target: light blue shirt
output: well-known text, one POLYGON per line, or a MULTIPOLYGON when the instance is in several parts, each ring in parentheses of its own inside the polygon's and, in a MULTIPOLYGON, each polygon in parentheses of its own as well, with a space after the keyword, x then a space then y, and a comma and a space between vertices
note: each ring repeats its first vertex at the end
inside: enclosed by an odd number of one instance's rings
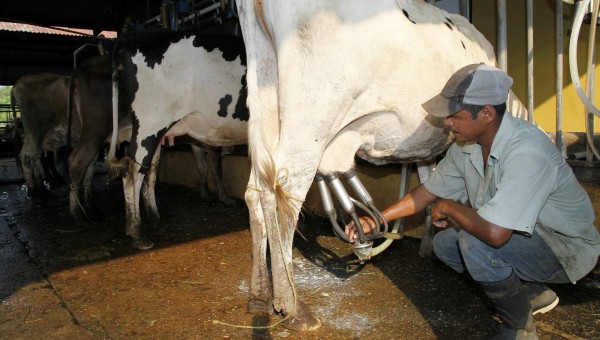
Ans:
POLYGON ((594 212, 588 195, 579 183, 562 155, 546 135, 532 124, 506 113, 494 139, 485 169, 480 145, 476 143, 454 143, 424 185, 427 190, 438 197, 453 199, 477 209, 479 215, 493 224, 530 235, 536 229, 552 250, 573 282, 583 277, 595 266, 600 252, 600 235, 594 225, 594 212))

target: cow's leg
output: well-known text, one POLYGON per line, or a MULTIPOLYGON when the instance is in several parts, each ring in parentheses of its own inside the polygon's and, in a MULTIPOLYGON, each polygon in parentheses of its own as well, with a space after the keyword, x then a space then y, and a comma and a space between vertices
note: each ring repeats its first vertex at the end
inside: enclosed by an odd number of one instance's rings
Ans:
POLYGON ((312 314, 308 308, 299 298, 295 286, 292 262, 292 249, 293 238, 301 204, 300 197, 304 199, 315 173, 305 177, 297 177, 298 173, 289 169, 296 187, 303 184, 295 189, 282 188, 290 199, 289 203, 295 205, 293 215, 286 221, 277 217, 277 207, 282 205, 281 195, 278 200, 277 194, 271 191, 263 191, 261 198, 269 242, 272 275, 273 279, 273 305, 274 309, 286 316, 285 327, 290 329, 302 331, 317 329, 321 324, 320 320, 312 314))
POLYGON ((191 144, 192 151, 195 159, 197 168, 199 173, 200 185, 199 183, 200 198, 205 201, 214 201, 215 197, 211 193, 208 186, 208 163, 206 157, 206 151, 200 146, 195 144, 191 144))
POLYGON ((44 176, 51 188, 59 187, 65 184, 61 174, 59 174, 55 164, 55 153, 50 151, 42 154, 41 159, 42 166, 43 168, 44 176))
MULTIPOLYGON (((430 204, 425 210, 425 220, 424 224, 425 230, 423 234, 418 253, 420 257, 431 257, 433 253, 432 246, 432 242, 435 231, 431 222, 431 210, 432 208, 430 204)), ((420 184, 424 183, 427 179, 433 170, 435 166, 435 159, 429 159, 431 160, 421 161, 417 162, 417 168, 420 184)))
POLYGON ((236 201, 229 196, 225 188, 223 179, 222 170, 222 158, 221 153, 222 149, 220 148, 213 148, 207 149, 205 154, 209 170, 215 180, 216 184, 219 201, 228 206, 232 206, 236 205, 236 201))
POLYGON ((87 167, 83 181, 83 188, 84 206, 88 214, 88 218, 92 220, 101 220, 105 218, 105 214, 97 207, 94 201, 93 194, 93 187, 92 183, 95 172, 95 161, 96 157, 94 157, 87 167))
POLYGON ((146 215, 152 228, 156 231, 161 232, 165 229, 160 227, 160 217, 156 203, 155 190, 157 171, 161 153, 161 145, 159 144, 155 152, 149 169, 145 177, 142 191, 143 197, 143 201, 146 215))
POLYGON ((42 151, 38 146, 41 142, 36 143, 36 141, 26 137, 23 147, 19 155, 22 167, 23 175, 28 187, 28 195, 34 203, 40 203, 55 197, 43 184, 43 169, 41 161, 42 151))
POLYGON ((82 223, 86 219, 92 220, 101 217, 103 214, 98 211, 93 202, 92 186, 91 185, 94 173, 94 161, 97 156, 99 144, 92 141, 82 141, 71 153, 68 158, 68 163, 70 178, 69 211, 72 217, 77 221, 82 223), (84 195, 80 196, 81 192, 84 195))
POLYGON ((138 163, 130 162, 126 175, 123 178, 123 188, 126 207, 125 206, 126 218, 126 234, 132 238, 132 245, 139 249, 151 249, 155 244, 143 235, 141 229, 140 204, 139 200, 142 184, 144 179, 142 174, 139 171, 141 167, 138 163))
MULTIPOLYGON (((276 200, 274 188, 277 170, 284 172, 288 165, 283 159, 281 168, 273 167, 269 153, 267 149, 273 150, 277 142, 279 129, 278 102, 278 87, 273 85, 278 83, 277 60, 271 41, 261 30, 254 7, 254 1, 236 1, 245 42, 252 40, 253 44, 246 44, 247 66, 248 106, 251 114, 248 128, 250 153, 252 154, 253 176, 261 179, 260 198, 270 253, 274 300, 273 307, 287 316, 286 326, 295 329, 314 329, 320 326, 320 321, 310 314, 296 298, 292 266, 292 239, 299 209, 292 211, 282 227, 278 225, 276 200)), ((299 164, 287 168, 293 184, 280 182, 276 188, 281 195, 284 190, 303 199, 316 173, 317 164, 304 164, 301 159, 299 164)), ((264 242, 261 237, 262 227, 255 220, 260 213, 254 212, 252 222, 254 242, 264 242)), ((299 141, 297 145, 314 146, 314 138, 306 143, 299 141)), ((318 152, 311 161, 317 163, 321 156, 318 152)), ((261 249, 262 243, 253 246, 256 252, 261 249)), ((296 131, 304 125, 297 125, 294 127, 296 131)), ((296 156, 291 152, 290 159, 296 156)), ((291 132, 290 137, 296 135, 291 132)), ((258 205, 252 208, 258 209, 258 205)), ((256 178, 253 182, 258 183, 256 178)))
POLYGON ((267 236, 262 208, 259 188, 254 179, 254 173, 251 169, 250 180, 245 195, 245 200, 249 210, 250 225, 252 236, 252 255, 253 265, 250 289, 250 297, 248 305, 249 311, 255 313, 272 313, 273 309, 272 306, 273 296, 272 287, 267 264, 267 236))

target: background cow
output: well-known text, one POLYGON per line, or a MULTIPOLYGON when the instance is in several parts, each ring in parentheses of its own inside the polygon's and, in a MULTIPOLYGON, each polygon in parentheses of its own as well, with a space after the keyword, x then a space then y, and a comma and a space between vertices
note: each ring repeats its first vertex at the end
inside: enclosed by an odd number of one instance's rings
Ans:
MULTIPOLYGON (((73 149, 68 158, 68 165, 70 182, 69 209, 75 220, 74 229, 87 225, 89 221, 102 217, 103 213, 98 210, 93 202, 93 193, 91 182, 94 174, 95 162, 112 130, 111 81, 111 64, 109 56, 100 56, 87 59, 73 72, 73 100, 74 104, 71 133, 73 149)), ((68 77, 48 74, 26 76, 17 81, 13 88, 13 95, 19 104, 24 127, 23 132, 25 143, 20 156, 24 161, 23 172, 34 199, 51 195, 43 184, 41 157, 49 151, 54 151, 66 145, 68 125, 67 111, 68 89, 68 77)), ((220 151, 210 146, 197 142, 191 145, 200 174, 200 188, 201 197, 211 199, 207 181, 207 173, 211 172, 217 183, 218 197, 223 203, 231 205, 235 202, 225 191, 221 176, 220 151)), ((131 134, 128 100, 122 97, 119 113, 120 142, 130 140, 131 134)), ((147 188, 146 211, 157 211, 154 196, 154 185, 156 173, 152 172, 151 176, 153 184, 147 188)), ((125 96, 127 91, 120 91, 125 96)))
MULTIPOLYGON (((45 73, 46 74, 27 75, 18 79, 13 86, 11 94, 11 100, 13 104, 18 104, 21 113, 20 124, 22 124, 22 133, 17 122, 15 139, 19 140, 23 138, 22 148, 18 151, 23 175, 28 187, 28 193, 34 201, 42 200, 51 196, 43 182, 44 177, 49 178, 59 176, 58 173, 43 175, 54 167, 47 163, 53 159, 46 157, 49 152, 55 152, 62 146, 66 144, 68 93, 69 77, 45 73)), ((78 115, 74 114, 72 135, 74 142, 78 141, 80 133, 78 115)))
MULTIPOLYGON (((155 169, 160 155, 160 144, 172 140, 175 136, 186 135, 212 146, 246 144, 248 112, 245 103, 245 52, 241 37, 205 35, 159 30, 131 31, 116 43, 114 69, 120 68, 127 91, 131 94, 132 136, 125 161, 119 165, 125 170, 123 182, 126 205, 126 234, 132 237, 135 248, 146 249, 153 247, 153 242, 142 234, 141 221, 139 209, 142 184, 146 179, 146 187, 150 186, 148 173, 155 169)), ((113 142, 118 132, 114 129, 108 159, 115 164, 113 142)), ((158 211, 147 211, 155 221, 158 217, 158 211)), ((151 199, 144 192, 144 201, 151 199)))
MULTIPOLYGON (((431 158, 443 151, 452 140, 441 119, 427 116, 420 104, 439 92, 451 74, 462 66, 477 62, 495 65, 494 49, 477 30, 463 17, 446 13, 422 1, 396 0, 369 1, 365 0, 339 1, 309 0, 285 1, 264 1, 240 0, 237 6, 248 57, 248 105, 251 113, 248 134, 252 168, 246 198, 249 210, 253 241, 253 267, 250 309, 270 310, 272 306, 284 315, 287 327, 300 330, 315 329, 321 322, 304 308, 296 296, 292 267, 292 239, 300 207, 317 171, 327 174, 348 171, 354 166, 354 154, 372 163, 407 162, 431 158), (266 261, 267 247, 270 251, 271 281, 266 261)), ((518 101, 510 99, 518 107, 518 101)))

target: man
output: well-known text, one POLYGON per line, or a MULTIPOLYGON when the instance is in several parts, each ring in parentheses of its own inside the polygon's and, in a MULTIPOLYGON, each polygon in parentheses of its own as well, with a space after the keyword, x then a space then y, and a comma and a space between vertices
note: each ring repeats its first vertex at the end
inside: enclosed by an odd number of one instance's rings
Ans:
MULTIPOLYGON (((433 249, 438 258, 458 272, 466 271, 481 284, 503 322, 495 338, 537 339, 532 314, 549 311, 559 302, 556 294, 542 283, 574 283, 592 270, 600 254, 600 236, 593 224, 594 214, 590 200, 560 153, 543 132, 531 124, 504 113, 512 79, 502 71, 484 64, 473 64, 458 70, 449 80, 440 93, 422 105, 431 116, 443 118, 446 127, 451 130, 456 140, 429 179, 382 213, 388 221, 416 213, 435 202, 432 208, 433 225, 443 229, 433 238, 433 249), (453 220, 458 227, 448 227, 448 220, 453 220)), ((365 216, 360 222, 367 233, 373 229, 374 222, 365 216)), ((345 229, 352 240, 356 237, 356 227, 351 222, 345 229)))

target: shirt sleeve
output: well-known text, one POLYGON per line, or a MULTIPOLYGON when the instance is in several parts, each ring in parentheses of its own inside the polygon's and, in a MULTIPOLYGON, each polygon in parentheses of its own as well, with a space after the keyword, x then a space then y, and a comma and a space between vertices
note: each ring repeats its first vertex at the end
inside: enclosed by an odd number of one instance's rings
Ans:
POLYGON ((494 196, 478 210, 478 214, 484 219, 501 227, 524 232, 531 234, 534 228, 540 212, 557 182, 558 167, 552 163, 545 153, 532 151, 507 156, 501 165, 502 175, 497 184, 494 196))
POLYGON ((468 197, 463 172, 459 165, 461 160, 456 157, 458 153, 462 154, 462 151, 458 148, 456 144, 453 144, 447 152, 445 157, 439 163, 436 168, 423 185, 431 193, 442 198, 450 199, 464 203, 467 201, 468 197))

